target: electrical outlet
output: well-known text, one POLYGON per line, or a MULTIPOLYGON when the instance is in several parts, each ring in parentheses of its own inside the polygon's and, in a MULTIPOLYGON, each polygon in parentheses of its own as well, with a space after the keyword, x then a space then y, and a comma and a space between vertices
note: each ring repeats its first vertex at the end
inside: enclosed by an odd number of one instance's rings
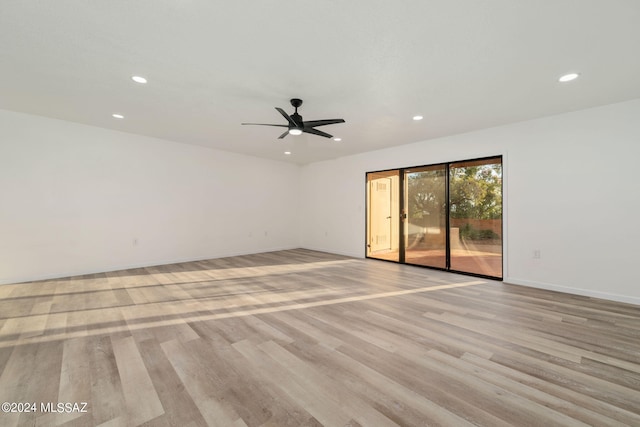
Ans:
POLYGON ((133 246, 138 246, 139 242, 138 238, 133 238, 132 243, 133 246))

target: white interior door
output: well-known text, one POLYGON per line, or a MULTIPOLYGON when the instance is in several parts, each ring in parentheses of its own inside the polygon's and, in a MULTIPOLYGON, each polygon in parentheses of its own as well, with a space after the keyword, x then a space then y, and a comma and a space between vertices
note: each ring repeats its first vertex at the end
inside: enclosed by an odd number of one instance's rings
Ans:
POLYGON ((380 178, 370 181, 370 196, 370 235, 371 239, 370 246, 372 252, 388 250, 391 250, 391 241, 392 195, 391 188, 392 182, 391 178, 380 178))

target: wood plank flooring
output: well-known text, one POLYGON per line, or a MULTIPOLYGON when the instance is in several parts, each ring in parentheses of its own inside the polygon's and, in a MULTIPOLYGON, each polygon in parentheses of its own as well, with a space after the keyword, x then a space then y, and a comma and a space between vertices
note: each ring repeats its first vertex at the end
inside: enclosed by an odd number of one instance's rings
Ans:
POLYGON ((344 426, 621 426, 640 426, 640 307, 517 286, 382 261, 357 259, 300 249, 19 284, 0 286, 0 402, 35 403, 36 411, 0 413, 0 426, 344 426), (86 403, 86 411, 51 411, 59 403, 86 403))

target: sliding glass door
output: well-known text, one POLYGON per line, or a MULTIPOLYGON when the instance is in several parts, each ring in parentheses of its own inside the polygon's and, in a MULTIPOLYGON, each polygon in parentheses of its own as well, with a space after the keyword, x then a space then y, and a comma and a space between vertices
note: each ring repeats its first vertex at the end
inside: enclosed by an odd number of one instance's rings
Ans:
POLYGON ((446 217, 447 200, 446 195, 446 165, 432 166, 408 169, 404 169, 404 201, 403 218, 405 262, 407 263, 440 268, 446 268, 446 234, 447 230, 446 217))
POLYGON ((495 157, 441 164, 367 173, 367 257, 494 278, 502 278, 502 157, 495 157))
POLYGON ((502 160, 496 158, 453 163, 450 166, 449 180, 451 257, 450 264, 451 270, 466 272, 487 276, 502 277, 502 160))

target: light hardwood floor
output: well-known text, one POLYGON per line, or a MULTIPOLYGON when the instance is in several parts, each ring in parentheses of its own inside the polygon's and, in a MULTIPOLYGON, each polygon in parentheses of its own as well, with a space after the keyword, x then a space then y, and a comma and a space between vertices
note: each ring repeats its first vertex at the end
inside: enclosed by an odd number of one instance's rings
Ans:
POLYGON ((278 252, 130 270, 22 284, 0 286, 0 402, 36 402, 36 413, 0 413, 0 425, 67 426, 363 426, 515 426, 640 425, 640 307, 516 286, 381 261, 356 259, 305 250, 278 252), (43 402, 87 403, 87 413, 45 413, 40 409, 43 402))

